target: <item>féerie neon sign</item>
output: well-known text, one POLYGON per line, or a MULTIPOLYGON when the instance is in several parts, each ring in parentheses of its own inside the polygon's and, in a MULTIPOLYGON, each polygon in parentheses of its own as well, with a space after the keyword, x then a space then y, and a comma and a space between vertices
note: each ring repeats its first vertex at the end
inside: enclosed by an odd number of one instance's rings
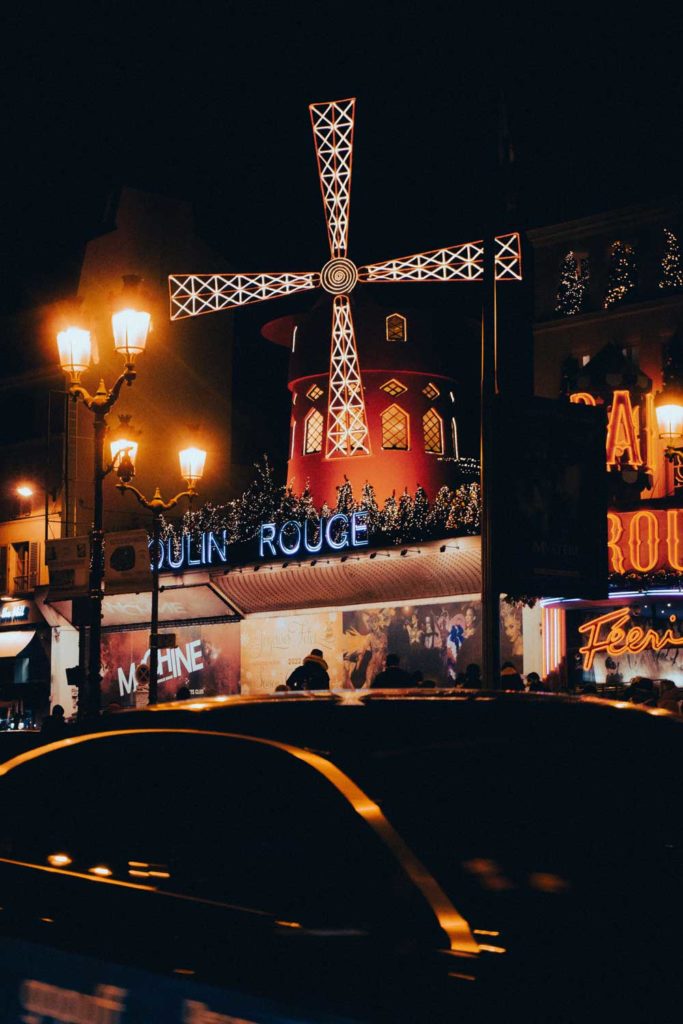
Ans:
MULTIPOLYGON (((578 632, 587 635, 587 643, 578 650, 583 656, 583 668, 587 671, 592 668, 596 654, 603 652, 612 657, 618 657, 628 654, 638 654, 648 649, 658 652, 664 648, 683 647, 683 637, 675 635, 670 625, 661 633, 651 628, 646 629, 639 626, 625 628, 631 617, 630 608, 620 608, 589 621, 579 627, 578 632)), ((670 623, 676 622, 676 616, 669 616, 670 623)))

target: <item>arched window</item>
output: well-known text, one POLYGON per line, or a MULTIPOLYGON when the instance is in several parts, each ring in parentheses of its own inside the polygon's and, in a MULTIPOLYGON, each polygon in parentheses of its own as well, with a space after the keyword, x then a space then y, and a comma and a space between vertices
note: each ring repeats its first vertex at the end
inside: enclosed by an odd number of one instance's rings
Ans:
POLYGON ((407 339, 407 325, 406 318, 402 315, 398 313, 394 313, 386 316, 386 341, 396 341, 405 342, 407 339))
POLYGON ((443 429, 443 422, 439 414, 432 408, 427 411, 423 417, 424 448, 425 452, 442 455, 444 450, 443 429))
POLYGON ((453 455, 455 459, 459 459, 459 449, 458 436, 457 423, 455 417, 452 417, 451 422, 452 439, 453 449, 453 455))
POLYGON ((304 454, 310 454, 317 453, 322 451, 323 436, 323 416, 318 410, 312 409, 305 419, 304 432, 304 454))
POLYGON ((409 418, 406 412, 395 404, 385 409, 381 414, 382 436, 382 449, 397 450, 409 450, 409 418))

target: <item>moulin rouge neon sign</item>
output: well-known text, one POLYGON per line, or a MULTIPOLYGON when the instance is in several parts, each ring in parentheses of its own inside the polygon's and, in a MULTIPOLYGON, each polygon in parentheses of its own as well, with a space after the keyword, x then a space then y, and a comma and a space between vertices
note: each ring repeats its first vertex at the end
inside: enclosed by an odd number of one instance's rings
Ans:
MULTIPOLYGON (((641 653, 648 649, 657 652, 665 648, 683 647, 683 637, 674 635, 673 629, 669 626, 662 632, 653 629, 636 626, 626 627, 631 617, 630 608, 620 608, 596 618, 580 626, 577 632, 587 635, 587 642, 578 650, 583 656, 583 668, 587 671, 591 669, 596 655, 603 652, 612 657, 641 653)), ((670 616, 670 623, 676 622, 676 616, 670 616)))

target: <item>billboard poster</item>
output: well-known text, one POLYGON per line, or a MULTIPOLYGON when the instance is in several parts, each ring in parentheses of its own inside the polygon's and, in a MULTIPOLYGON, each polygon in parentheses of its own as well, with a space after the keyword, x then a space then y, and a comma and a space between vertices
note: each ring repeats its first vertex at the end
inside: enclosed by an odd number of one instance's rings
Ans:
MULTIPOLYGON (((399 654, 402 668, 411 673, 421 673, 423 681, 442 686, 454 685, 458 676, 471 663, 481 664, 481 602, 478 598, 455 601, 435 601, 431 603, 363 609, 303 613, 245 619, 241 624, 241 680, 243 693, 271 692, 286 683, 287 678, 313 648, 323 650, 332 688, 355 689, 366 688, 384 667, 387 653, 399 654)), ((501 662, 510 661, 521 674, 523 668, 523 629, 522 608, 501 603, 501 662)))
MULTIPOLYGON (((161 701, 173 700, 181 687, 188 687, 191 696, 208 696, 240 692, 240 623, 213 623, 175 627, 176 646, 159 652, 159 697, 161 701)), ((134 694, 137 687, 135 672, 138 665, 149 663, 149 633, 145 629, 105 633, 102 637, 102 688, 103 702, 130 706, 134 704, 134 694)))
POLYGON ((343 612, 343 652, 344 686, 361 688, 370 686, 375 676, 383 669, 387 654, 398 654, 402 668, 411 673, 421 673, 424 681, 444 685, 454 685, 457 675, 471 663, 481 664, 481 602, 477 599, 454 602, 441 601, 427 604, 369 609, 343 612))
POLYGON ((242 693, 272 692, 280 685, 284 685, 289 675, 315 647, 321 650, 327 663, 331 688, 342 687, 344 676, 342 662, 342 614, 339 610, 267 617, 247 618, 241 623, 242 637, 242 693))

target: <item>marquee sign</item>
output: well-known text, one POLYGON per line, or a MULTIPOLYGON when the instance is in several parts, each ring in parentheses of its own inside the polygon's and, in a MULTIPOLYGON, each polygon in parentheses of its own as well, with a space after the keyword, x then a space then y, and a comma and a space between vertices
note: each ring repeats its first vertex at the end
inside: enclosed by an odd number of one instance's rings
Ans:
MULTIPOLYGON (((177 547, 171 537, 160 542, 158 556, 158 566, 160 572, 180 572, 205 567, 217 566, 228 562, 228 551, 227 530, 217 532, 207 531, 197 535, 183 534, 177 547)), ((149 546, 151 552, 153 543, 150 539, 149 546)))
MULTIPOLYGON (((233 546, 238 562, 282 558, 340 552, 345 549, 366 547, 369 543, 368 511, 358 510, 349 514, 337 512, 326 518, 320 517, 302 522, 293 519, 280 524, 269 522, 261 524, 258 537, 252 542, 241 543, 233 546)), ((161 541, 158 552, 158 565, 161 572, 181 572, 227 564, 229 560, 227 530, 217 532, 207 531, 195 535, 183 534, 178 545, 171 537, 161 541)), ((150 553, 153 543, 149 541, 150 553)))
POLYGON ((629 572, 651 572, 662 569, 683 573, 683 509, 670 509, 641 509, 630 512, 608 512, 608 549, 609 571, 620 575, 629 572))
POLYGON ((319 554, 325 549, 334 552, 350 547, 355 548, 367 546, 369 542, 367 511, 355 511, 350 514, 336 513, 325 519, 321 517, 312 521, 308 520, 302 523, 296 520, 290 520, 279 526, 273 523, 265 523, 261 525, 259 545, 259 557, 294 557, 303 551, 307 554, 319 554))
MULTIPOLYGON (((626 628, 631 618, 630 608, 619 608, 582 624, 578 629, 579 633, 587 635, 587 642, 578 650, 583 656, 583 669, 588 672, 592 667, 596 654, 602 652, 614 658, 629 654, 638 654, 646 650, 658 652, 665 648, 683 647, 683 636, 676 636, 670 625, 661 632, 656 630, 635 625, 626 628)), ((673 624, 678 620, 673 614, 668 621, 673 624)))

